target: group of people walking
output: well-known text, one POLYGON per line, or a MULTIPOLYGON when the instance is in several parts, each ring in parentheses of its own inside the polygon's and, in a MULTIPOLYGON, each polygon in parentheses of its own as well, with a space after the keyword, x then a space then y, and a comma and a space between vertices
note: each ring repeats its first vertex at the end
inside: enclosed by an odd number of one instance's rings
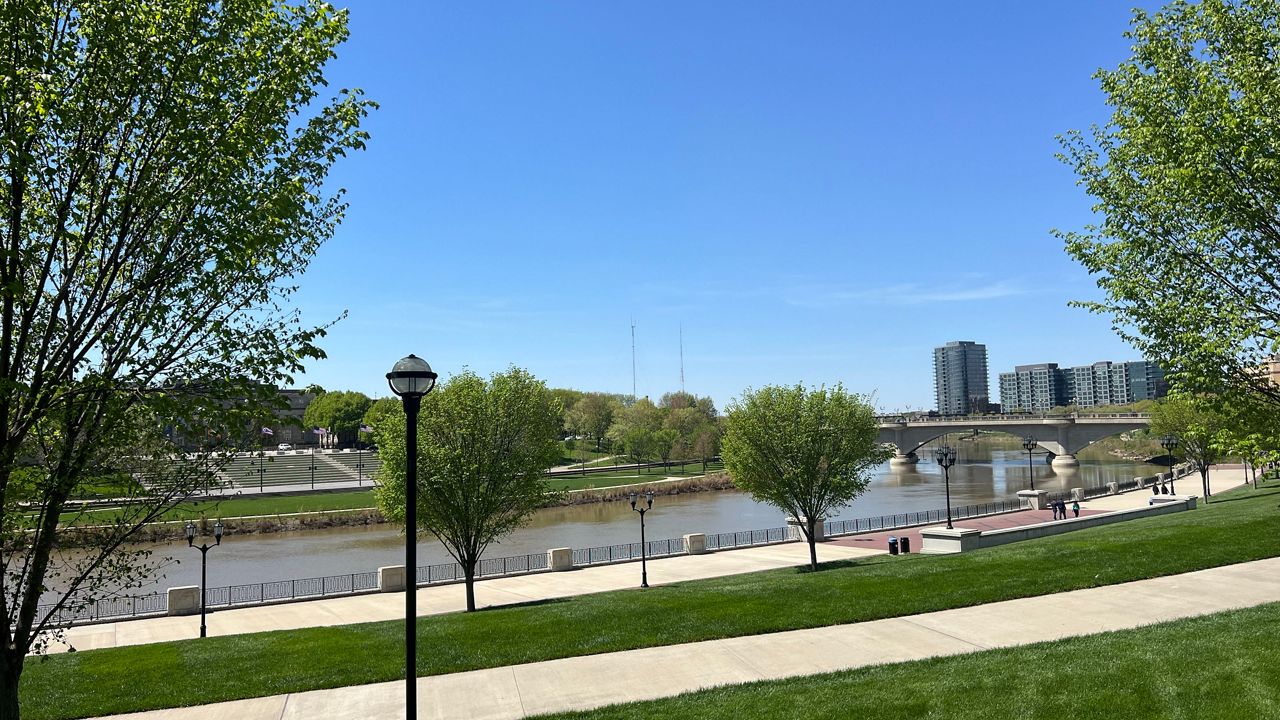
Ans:
MULTIPOLYGON (((1054 520, 1067 519, 1068 515, 1068 509, 1064 500, 1055 500, 1050 503, 1054 520)), ((1079 517, 1080 506, 1078 501, 1073 501, 1070 509, 1075 517, 1079 517)))

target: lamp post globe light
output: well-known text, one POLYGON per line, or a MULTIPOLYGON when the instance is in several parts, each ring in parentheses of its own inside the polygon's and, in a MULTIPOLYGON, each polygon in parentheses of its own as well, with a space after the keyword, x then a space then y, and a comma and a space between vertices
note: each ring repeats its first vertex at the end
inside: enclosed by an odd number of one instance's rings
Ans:
POLYGON ((1166 434, 1161 439, 1161 445, 1168 453, 1170 457, 1170 469, 1168 485, 1167 487, 1168 493, 1172 494, 1173 490, 1173 479, 1176 461, 1174 455, 1174 450, 1179 446, 1179 439, 1176 435, 1170 434, 1166 434))
POLYGON ((1030 489, 1034 491, 1034 473, 1032 456, 1033 452, 1037 445, 1036 439, 1031 434, 1023 437, 1023 446, 1028 454, 1028 463, 1030 483, 1030 489))
POLYGON ((946 496, 947 524, 947 529, 953 529, 949 488, 949 469, 956 463, 956 453, 954 449, 948 445, 943 445, 935 450, 935 458, 938 464, 944 471, 944 481, 946 496))
POLYGON ((411 354, 398 361, 386 375, 391 391, 401 398, 406 416, 406 470, 405 485, 406 507, 406 617, 405 622, 406 658, 406 719, 416 719, 416 551, 417 527, 416 513, 417 423, 422 398, 433 390, 438 376, 426 361, 411 354))
POLYGON ((645 493, 646 506, 641 507, 637 507, 637 493, 631 492, 629 496, 631 508, 640 515, 641 544, 642 556, 642 588, 648 588, 647 575, 647 547, 645 539, 645 529, 644 516, 652 507, 654 495, 652 491, 645 493))
MULTIPOLYGON (((207 634, 206 621, 206 594, 207 572, 207 553, 210 548, 220 544, 224 529, 223 524, 218 520, 213 527, 215 542, 213 546, 203 542, 198 548, 201 552, 202 561, 200 591, 200 637, 204 638, 207 634)), ((194 542, 197 532, 197 525, 189 520, 185 525, 185 533, 190 547, 195 547, 194 542)))

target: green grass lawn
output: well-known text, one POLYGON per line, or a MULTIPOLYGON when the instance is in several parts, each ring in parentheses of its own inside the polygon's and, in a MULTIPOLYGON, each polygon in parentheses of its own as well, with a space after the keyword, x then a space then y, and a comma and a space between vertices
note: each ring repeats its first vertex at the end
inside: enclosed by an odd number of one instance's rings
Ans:
MULTIPOLYGON (((682 470, 678 463, 666 468, 641 468, 638 475, 635 469, 609 473, 595 473, 582 476, 559 476, 547 479, 550 485, 555 490, 573 490, 622 486, 661 480, 667 477, 697 477, 705 474, 700 463, 687 463, 682 470)), ((708 463, 708 472, 716 472, 723 469, 722 463, 708 463)))
MULTIPOLYGON (((1133 521, 961 555, 943 556, 883 556, 825 565, 820 572, 787 569, 492 609, 424 618, 418 623, 419 673, 429 675, 572 656, 877 619, 1105 585, 1280 555, 1280 490, 1246 488, 1219 495, 1214 503, 1195 511, 1133 521), (642 618, 644 622, 622 622, 620 618, 642 618)), ((76 653, 29 661, 22 681, 24 714, 29 718, 74 718, 390 680, 401 676, 401 623, 389 622, 203 639, 76 653)))
POLYGON ((1122 719, 1185 718, 1199 720, 1251 720, 1280 717, 1280 664, 1274 662, 1274 649, 1280 642, 1280 603, 1150 627, 959 656, 895 664, 835 673, 723 687, 655 701, 612 706, 593 711, 544 716, 561 720, 636 720, 652 718, 707 720, 842 718, 984 720, 1009 718, 1122 719))

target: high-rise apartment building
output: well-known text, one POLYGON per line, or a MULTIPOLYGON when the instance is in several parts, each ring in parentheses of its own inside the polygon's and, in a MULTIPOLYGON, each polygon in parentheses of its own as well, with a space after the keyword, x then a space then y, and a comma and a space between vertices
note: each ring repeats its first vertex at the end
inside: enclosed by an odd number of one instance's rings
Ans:
POLYGON ((1016 366, 1014 372, 999 374, 999 389, 1001 401, 1001 413, 1019 412, 1042 413, 1056 406, 1064 404, 1064 372, 1059 369, 1056 363, 1040 363, 1036 364, 1016 366))
POLYGON ((934 349, 935 392, 938 412, 943 415, 964 415, 976 412, 985 412, 989 401, 989 390, 987 356, 986 346, 970 341, 953 341, 934 349))
POLYGON ((1084 407, 1127 404, 1162 397, 1168 392, 1163 372, 1155 363, 1146 360, 1117 363, 1104 361, 1082 366, 1060 369, 1053 363, 1017 366, 1013 373, 1000 373, 999 384, 1002 412, 1045 412, 1054 406, 1074 405, 1084 407))

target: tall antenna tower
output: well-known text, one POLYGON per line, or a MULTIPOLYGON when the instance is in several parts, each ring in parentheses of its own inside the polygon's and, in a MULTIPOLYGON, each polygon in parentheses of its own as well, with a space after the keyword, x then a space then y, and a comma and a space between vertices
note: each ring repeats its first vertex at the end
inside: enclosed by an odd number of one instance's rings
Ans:
POLYGON ((681 395, 685 394, 685 383, 683 357, 683 343, 682 322, 679 327, 680 370, 680 385, 681 395))
POLYGON ((632 356, 632 367, 633 383, 632 402, 635 403, 636 399, 636 371, 635 348, 635 323, 633 317, 631 320, 631 334, 632 356))

